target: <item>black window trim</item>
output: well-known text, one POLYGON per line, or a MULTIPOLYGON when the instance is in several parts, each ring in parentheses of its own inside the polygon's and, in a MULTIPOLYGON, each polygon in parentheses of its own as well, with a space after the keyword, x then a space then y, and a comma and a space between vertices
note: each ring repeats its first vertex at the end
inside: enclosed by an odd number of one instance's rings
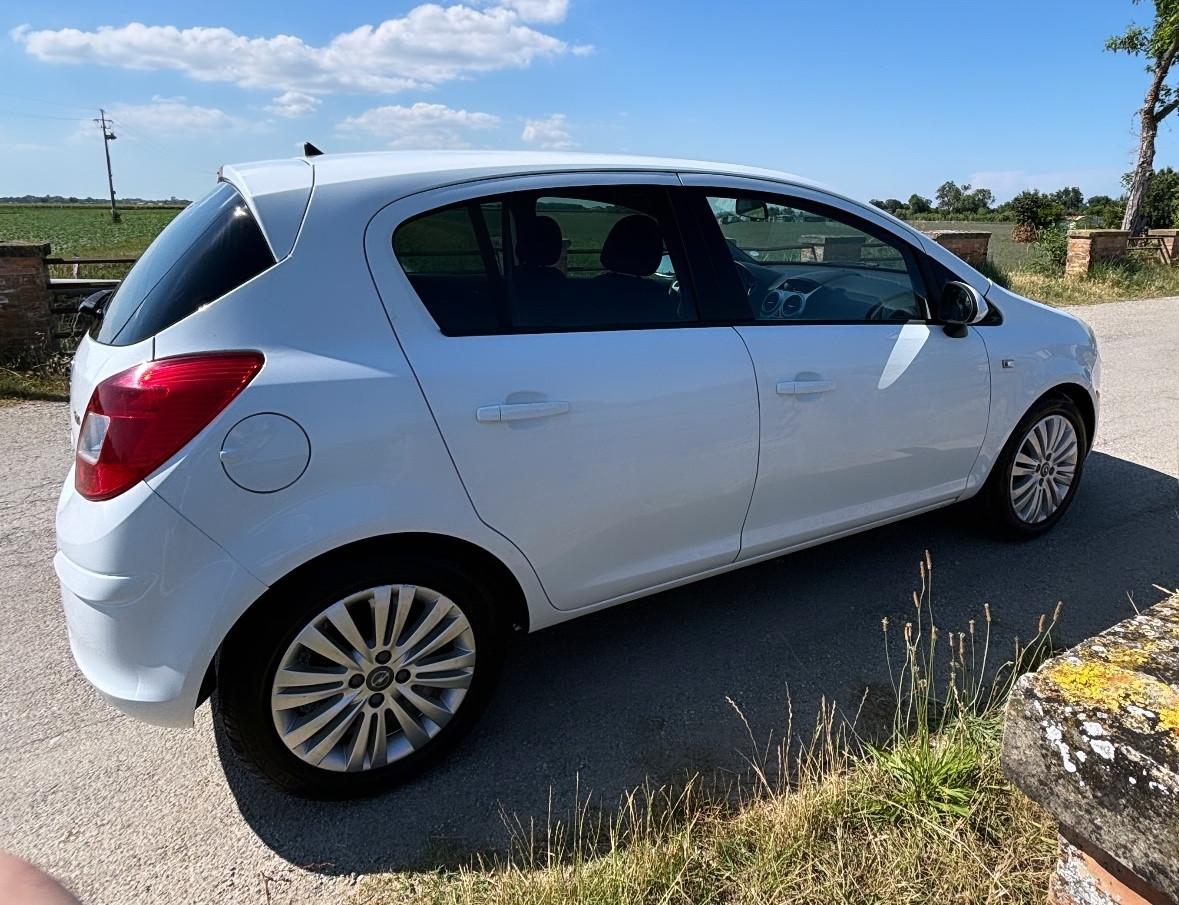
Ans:
POLYGON ((848 326, 875 325, 894 327, 906 324, 941 325, 930 298, 930 285, 927 255, 907 238, 842 208, 790 193, 787 185, 780 192, 761 188, 693 184, 681 190, 694 196, 694 219, 699 223, 703 241, 714 248, 708 259, 715 260, 718 248, 726 259, 731 261, 720 226, 712 212, 707 200, 709 196, 731 197, 737 195, 754 197, 826 217, 859 230, 898 249, 905 258, 911 279, 915 275, 920 282, 918 298, 926 316, 905 321, 797 320, 762 320, 752 317, 752 309, 745 294, 729 302, 732 316, 729 322, 732 326, 848 326))

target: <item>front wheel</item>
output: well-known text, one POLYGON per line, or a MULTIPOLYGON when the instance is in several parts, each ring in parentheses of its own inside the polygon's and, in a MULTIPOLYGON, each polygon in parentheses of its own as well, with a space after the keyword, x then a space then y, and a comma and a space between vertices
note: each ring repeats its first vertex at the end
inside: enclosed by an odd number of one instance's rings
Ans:
POLYGON ((1019 538, 1030 538, 1046 532, 1058 522, 1071 504, 1079 485, 1089 441, 1083 419, 1075 404, 1065 397, 1051 397, 1040 402, 1027 413, 1016 428, 995 464, 982 495, 996 527, 1005 534, 1019 538))
POLYGON ((350 798, 382 792, 432 763, 470 727, 486 700, 502 659, 502 635, 486 593, 456 564, 424 558, 368 558, 352 560, 271 594, 244 618, 224 647, 219 659, 216 707, 220 725, 233 749, 255 770, 288 792, 311 798, 350 798))

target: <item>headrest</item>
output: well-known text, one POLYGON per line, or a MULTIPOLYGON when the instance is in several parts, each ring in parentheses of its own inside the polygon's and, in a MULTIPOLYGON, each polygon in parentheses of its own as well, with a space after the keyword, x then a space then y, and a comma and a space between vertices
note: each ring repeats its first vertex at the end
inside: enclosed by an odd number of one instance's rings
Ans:
POLYGON ((560 226, 552 217, 540 215, 523 224, 516 244, 517 254, 522 266, 548 267, 556 265, 560 259, 563 245, 563 238, 560 226))
POLYGON ((634 276, 649 276, 658 269, 663 253, 663 238, 657 222, 651 217, 640 214, 634 214, 622 218, 615 223, 607 237, 600 255, 601 264, 606 270, 634 276))

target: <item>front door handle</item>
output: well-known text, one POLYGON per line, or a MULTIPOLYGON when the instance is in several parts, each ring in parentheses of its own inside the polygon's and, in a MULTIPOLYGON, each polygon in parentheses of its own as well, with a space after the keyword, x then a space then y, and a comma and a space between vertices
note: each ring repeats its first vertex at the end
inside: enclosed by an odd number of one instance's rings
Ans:
POLYGON ((811 380, 797 380, 779 381, 776 385, 776 392, 780 395, 804 395, 828 392, 834 389, 834 381, 823 379, 813 379, 811 380))
POLYGON ((477 421, 484 423, 507 422, 551 417, 569 412, 570 404, 564 401, 544 401, 540 402, 490 405, 477 407, 476 416, 477 421))

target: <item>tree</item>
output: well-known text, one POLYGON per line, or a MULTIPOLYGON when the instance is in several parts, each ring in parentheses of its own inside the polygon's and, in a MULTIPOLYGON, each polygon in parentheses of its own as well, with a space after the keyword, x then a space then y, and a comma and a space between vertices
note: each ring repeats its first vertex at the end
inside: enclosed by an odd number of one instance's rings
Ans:
POLYGON ((1115 205, 1119 202, 1109 196, 1103 195, 1094 195, 1087 199, 1085 207, 1091 211, 1101 210, 1115 205))
POLYGON ((1079 187, 1066 187, 1052 193, 1050 197, 1053 202, 1059 205, 1065 212, 1074 213, 1081 211, 1084 206, 1084 196, 1079 187))
POLYGON ((937 206, 940 211, 953 212, 960 209, 964 195, 971 188, 968 184, 960 187, 952 181, 947 181, 936 189, 937 206))
POLYGON ((1143 229, 1170 228, 1175 225, 1179 204, 1179 173, 1169 167, 1165 167, 1154 173, 1141 205, 1140 212, 1143 229))
POLYGON ((932 203, 931 199, 913 193, 908 199, 907 206, 912 213, 917 214, 930 212, 932 209, 932 203))
POLYGON ((1153 0, 1154 18, 1149 28, 1131 24, 1123 34, 1111 37, 1106 43, 1106 50, 1144 57, 1148 60, 1147 71, 1150 77, 1143 103, 1138 112, 1140 142, 1136 163, 1132 173, 1122 227, 1136 234, 1144 229, 1143 204, 1152 181, 1156 138, 1160 122, 1179 107, 1179 92, 1166 82, 1179 50, 1179 0, 1153 0))
POLYGON ((1062 214, 1062 208, 1050 197, 1037 190, 1026 190, 1016 195, 1007 205, 1015 217, 1016 225, 1012 232, 1013 240, 1024 242, 1032 241, 1037 231, 1054 225, 1062 214))
POLYGON ((989 211, 994 199, 993 193, 989 189, 983 188, 978 188, 964 194, 961 204, 963 211, 979 213, 984 213, 989 211))

